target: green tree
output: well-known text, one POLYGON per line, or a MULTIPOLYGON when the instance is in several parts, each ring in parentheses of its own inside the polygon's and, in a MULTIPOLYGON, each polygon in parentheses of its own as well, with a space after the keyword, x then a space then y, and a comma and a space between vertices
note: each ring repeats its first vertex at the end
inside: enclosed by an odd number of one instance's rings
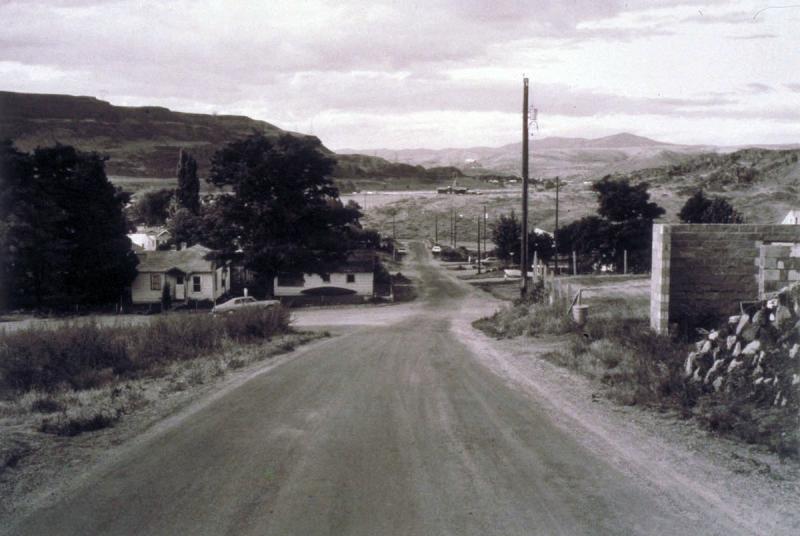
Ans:
POLYGON ((157 190, 148 190, 138 195, 135 199, 129 213, 131 221, 138 223, 142 223, 149 226, 163 225, 167 221, 169 214, 169 207, 175 195, 175 191, 170 189, 161 189, 157 190))
POLYGON ((217 243, 223 257, 234 258, 239 253, 245 265, 259 275, 266 291, 271 293, 274 276, 282 272, 322 273, 331 262, 343 260, 348 250, 348 227, 357 223, 359 211, 338 202, 338 191, 330 179, 335 161, 324 154, 319 140, 286 135, 274 140, 256 132, 247 138, 227 144, 213 156, 209 180, 218 187, 229 186, 233 193, 218 198, 219 212, 216 227, 225 229, 226 235, 235 237, 226 243, 217 243))
POLYGON ((552 258, 554 253, 554 239, 550 234, 544 233, 540 233, 529 232, 528 247, 531 263, 533 262, 533 256, 536 251, 537 259, 545 263, 549 262, 552 258))
POLYGON ((598 216, 589 216, 560 229, 557 238, 560 253, 568 254, 572 251, 579 253, 579 261, 583 269, 598 263, 613 263, 619 270, 622 266, 625 252, 627 252, 629 270, 640 271, 649 269, 651 256, 652 226, 654 220, 664 214, 664 209, 650 201, 649 185, 643 182, 632 186, 628 179, 614 179, 607 176, 593 185, 593 189, 598 195, 598 216))
POLYGON ((521 223, 518 219, 513 208, 509 215, 503 214, 495 223, 492 229, 492 240, 495 245, 496 256, 503 261, 511 261, 512 257, 519 261, 520 255, 521 223))
POLYGON ((193 214, 198 214, 200 208, 199 189, 199 181, 197 173, 197 162, 189 153, 181 149, 179 156, 178 169, 177 173, 178 179, 178 185, 175 192, 175 196, 178 207, 186 209, 193 214))
POLYGON ((698 190, 694 195, 687 200, 678 215, 682 222, 687 223, 714 223, 739 224, 744 222, 743 217, 730 204, 726 199, 721 197, 706 198, 702 190, 698 190))
POLYGON ((598 194, 598 214, 610 222, 624 222, 637 220, 651 222, 665 213, 664 209, 660 207, 655 203, 649 201, 648 183, 642 182, 632 186, 628 179, 613 179, 608 175, 593 185, 592 189, 598 194))
MULTIPOLYGON (((522 230, 521 221, 517 219, 516 213, 512 210, 508 216, 502 214, 492 229, 492 239, 495 244, 497 257, 505 261, 519 260, 521 255, 521 238, 522 230)), ((531 264, 533 260, 533 252, 537 251, 537 257, 544 262, 550 261, 553 254, 553 237, 546 233, 538 234, 534 232, 528 232, 528 248, 531 264)))
POLYGON ((116 301, 135 276, 136 256, 132 253, 127 235, 128 225, 123 212, 124 196, 108 180, 105 174, 103 158, 93 153, 84 153, 63 145, 36 149, 33 154, 19 153, 8 143, 0 147, 0 167, 4 181, 1 205, 3 210, 2 245, 4 282, 8 285, 5 294, 5 306, 55 305, 62 306, 77 304, 92 305, 116 301))

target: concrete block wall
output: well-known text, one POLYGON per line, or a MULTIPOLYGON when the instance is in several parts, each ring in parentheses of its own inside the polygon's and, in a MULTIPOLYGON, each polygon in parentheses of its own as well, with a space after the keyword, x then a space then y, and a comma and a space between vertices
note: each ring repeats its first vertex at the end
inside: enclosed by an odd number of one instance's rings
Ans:
POLYGON ((773 246, 779 242, 800 244, 800 225, 759 225, 695 224, 655 224, 653 230, 650 318, 651 327, 659 333, 667 334, 672 323, 682 327, 711 316, 722 317, 736 312, 739 302, 757 300, 780 274, 772 273, 768 270, 777 270, 777 258, 783 263, 786 280, 794 268, 788 268, 791 257, 785 257, 786 250, 774 250, 762 246, 773 246), (772 264, 771 258, 775 259, 775 269, 765 267, 772 264), (762 265, 762 248, 765 260, 762 265))
POLYGON ((786 243, 784 244, 762 244, 759 257, 756 262, 759 269, 759 294, 762 298, 767 294, 778 291, 800 281, 800 244, 786 243))

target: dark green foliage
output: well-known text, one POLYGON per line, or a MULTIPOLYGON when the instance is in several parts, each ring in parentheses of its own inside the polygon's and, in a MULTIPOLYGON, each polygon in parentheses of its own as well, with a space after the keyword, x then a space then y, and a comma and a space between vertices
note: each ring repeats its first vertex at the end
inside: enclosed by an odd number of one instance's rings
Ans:
POLYGON ((313 138, 299 138, 288 135, 273 140, 255 132, 248 138, 230 143, 213 156, 210 180, 214 185, 232 187, 233 194, 217 198, 218 217, 214 227, 223 230, 235 239, 207 246, 220 249, 223 256, 234 258, 239 250, 245 266, 258 273, 269 291, 274 275, 280 272, 297 272, 318 273, 332 262, 344 259, 349 245, 348 228, 357 224, 360 212, 355 204, 343 206, 338 197, 338 192, 330 178, 335 161, 322 153, 319 141, 313 138))
MULTIPOLYGON (((492 239, 496 247, 495 253, 498 258, 505 261, 519 261, 521 253, 521 244, 522 226, 513 209, 509 215, 501 215, 492 228, 492 239)), ((534 232, 529 232, 528 239, 528 248, 531 264, 533 260, 534 250, 539 260, 546 262, 552 258, 554 251, 553 237, 547 234, 538 234, 534 232)))
POLYGON ((553 257, 554 251, 554 241, 552 236, 548 234, 538 234, 534 232, 530 232, 528 240, 528 250, 531 263, 533 262, 534 251, 535 253, 536 251, 537 259, 545 263, 546 263, 553 257))
POLYGON ((163 311, 166 311, 170 309, 172 305, 171 289, 170 285, 167 281, 162 287, 161 306, 163 311))
POLYGON ((143 193, 138 196, 135 201, 129 212, 130 219, 135 223, 141 223, 150 226, 164 225, 169 215, 169 208, 175 195, 175 191, 170 189, 161 189, 159 190, 150 190, 143 193))
POLYGON ((664 209, 649 201, 648 184, 643 182, 632 186, 627 179, 614 180, 609 176, 594 184, 593 188, 598 194, 598 216, 589 216, 560 228, 556 236, 560 253, 569 254, 573 251, 577 251, 581 271, 590 270, 600 264, 612 263, 620 271, 624 262, 624 251, 628 251, 628 269, 635 272, 648 270, 650 266, 653 219, 664 214, 664 209))
POLYGON ((698 190, 694 195, 687 200, 679 213, 679 217, 683 223, 694 223, 698 224, 703 223, 739 224, 744 222, 742 217, 730 204, 727 200, 721 197, 706 198, 702 190, 698 190))
POLYGON ((610 222, 645 221, 651 221, 664 214, 665 210, 649 200, 648 184, 644 182, 632 186, 627 179, 614 180, 610 176, 606 176, 601 180, 595 183, 592 188, 598 195, 598 214, 610 222))
POLYGON ((178 185, 175 194, 177 203, 179 207, 187 210, 193 214, 197 214, 200 208, 199 191, 199 181, 197 173, 197 162, 188 152, 181 150, 179 155, 179 159, 177 175, 178 179, 178 185))
POLYGON ((126 235, 129 226, 123 212, 123 196, 107 179, 104 169, 104 160, 96 154, 80 152, 71 147, 59 145, 36 149, 33 154, 19 153, 8 142, 0 147, 0 167, 4 183, 0 200, 3 224, 0 228, 0 249, 2 253, 3 307, 93 305, 118 301, 123 290, 134 279, 137 259, 130 249, 130 242, 126 235))
POLYGON ((495 252, 497 257, 504 261, 510 261, 513 253, 515 259, 519 260, 520 251, 521 223, 517 218, 513 209, 509 215, 503 214, 495 223, 492 229, 492 240, 496 247, 495 252))
POLYGON ((121 417, 120 412, 114 412, 101 411, 87 415, 81 415, 74 417, 69 417, 65 416, 54 419, 47 419, 43 421, 40 427, 40 431, 56 435, 72 437, 82 433, 100 430, 113 426, 121 417))

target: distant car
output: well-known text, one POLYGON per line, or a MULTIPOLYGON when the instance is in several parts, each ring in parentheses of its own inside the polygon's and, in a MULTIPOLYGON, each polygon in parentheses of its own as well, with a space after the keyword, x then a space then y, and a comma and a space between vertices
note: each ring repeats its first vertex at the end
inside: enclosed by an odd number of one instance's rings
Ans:
POLYGON ((397 248, 397 254, 404 255, 408 253, 408 249, 406 247, 402 247, 402 246, 397 248))
POLYGON ((434 245, 431 249, 432 253, 440 253, 442 252, 442 248, 438 245, 434 245))
POLYGON ((221 304, 214 306, 211 311, 212 314, 218 314, 229 313, 248 308, 267 308, 275 306, 281 303, 277 300, 257 300, 250 296, 231 299, 221 304))

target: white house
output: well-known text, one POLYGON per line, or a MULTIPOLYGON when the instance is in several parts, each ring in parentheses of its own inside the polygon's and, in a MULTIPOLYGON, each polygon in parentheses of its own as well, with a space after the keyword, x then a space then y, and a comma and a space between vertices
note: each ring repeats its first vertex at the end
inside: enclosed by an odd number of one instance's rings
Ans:
POLYGON ((132 233, 127 235, 132 242, 147 251, 153 251, 157 250, 159 246, 163 246, 167 244, 170 238, 170 234, 166 229, 156 228, 151 229, 143 227, 139 227, 136 233, 132 233))
POLYGON ((206 258, 211 250, 200 245, 196 245, 182 250, 146 251, 138 254, 139 260, 138 273, 132 284, 132 304, 160 303, 164 286, 168 284, 173 302, 183 302, 189 300, 206 300, 213 301, 230 290, 230 269, 227 264, 206 258))
POLYGON ((314 296, 339 296, 352 295, 361 296, 365 298, 372 297, 374 293, 374 271, 376 260, 373 252, 365 250, 351 253, 346 262, 329 267, 324 275, 312 274, 279 274, 274 281, 274 296, 279 297, 314 296))
POLYGON ((800 209, 793 209, 788 212, 781 223, 785 225, 800 225, 800 209))

